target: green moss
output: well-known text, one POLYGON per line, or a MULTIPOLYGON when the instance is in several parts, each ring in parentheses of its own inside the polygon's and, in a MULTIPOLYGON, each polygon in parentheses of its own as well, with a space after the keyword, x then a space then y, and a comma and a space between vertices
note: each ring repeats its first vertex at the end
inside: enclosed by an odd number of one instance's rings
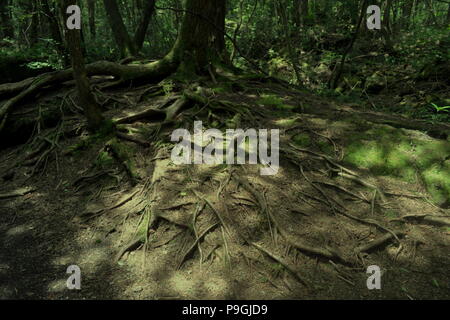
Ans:
POLYGON ((322 152, 326 154, 331 155, 334 153, 334 149, 332 145, 329 142, 325 141, 318 141, 317 144, 319 148, 322 152))
POLYGON ((278 106, 283 104, 283 103, 282 99, 274 95, 263 94, 257 102, 257 103, 268 106, 278 106))
POLYGON ((344 161, 353 165, 370 170, 375 175, 398 177, 403 180, 412 183, 417 182, 417 177, 421 178, 432 198, 437 203, 443 203, 450 198, 450 160, 446 160, 450 152, 450 141, 434 140, 422 135, 412 135, 402 130, 381 126, 357 134, 348 140, 348 144, 345 150, 345 156, 344 161))
POLYGON ((296 107, 291 105, 285 104, 281 98, 277 96, 273 95, 263 94, 257 102, 259 104, 267 106, 271 106, 276 108, 280 110, 292 110, 296 108, 296 107))
POLYGON ((389 209, 388 209, 384 211, 384 215, 388 218, 392 219, 400 217, 399 216, 399 215, 396 211, 389 209))
POLYGON ((136 149, 133 147, 120 142, 115 138, 114 138, 107 142, 107 145, 114 154, 115 157, 124 165, 132 179, 138 179, 140 176, 136 169, 135 164, 133 160, 133 156, 136 152, 136 149))
POLYGON ((422 177, 426 184, 427 188, 433 199, 437 203, 444 203, 450 199, 450 165, 444 165, 435 164, 431 166, 422 172, 422 177))
POLYGON ((101 151, 97 157, 95 161, 95 166, 100 167, 98 168, 104 169, 113 165, 114 164, 114 160, 110 155, 109 153, 105 151, 101 151))
POLYGON ((294 143, 299 146, 302 147, 307 147, 311 145, 311 139, 309 135, 305 133, 300 133, 302 134, 295 135, 293 138, 294 143))
POLYGON ((115 123, 111 119, 107 119, 106 121, 105 119, 102 125, 98 131, 96 135, 96 138, 99 139, 110 136, 111 134, 115 132, 116 127, 115 123))

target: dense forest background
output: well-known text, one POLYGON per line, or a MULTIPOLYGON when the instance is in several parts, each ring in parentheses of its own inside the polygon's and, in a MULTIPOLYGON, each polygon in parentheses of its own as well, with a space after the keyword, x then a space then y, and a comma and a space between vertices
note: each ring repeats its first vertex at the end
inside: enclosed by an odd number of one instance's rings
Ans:
MULTIPOLYGON (((413 82, 418 76, 428 80, 436 72, 442 75, 449 70, 435 70, 448 62, 450 5, 445 1, 430 0, 384 1, 369 1, 365 5, 380 5, 382 12, 382 30, 367 30, 365 16, 359 33, 350 53, 345 53, 352 40, 361 10, 361 1, 318 1, 285 0, 267 1, 232 1, 227 2, 225 25, 225 40, 231 61, 236 67, 254 69, 254 65, 293 84, 299 84, 320 94, 331 94, 342 98, 357 99, 389 87, 397 105, 393 108, 415 117, 449 120, 446 113, 437 113, 432 104, 441 107, 448 104, 439 94, 440 83, 435 83, 431 91, 426 87, 415 87, 413 82), (349 62, 343 71, 345 76, 335 83, 329 78, 344 54, 349 54, 349 62), (395 90, 406 78, 417 94, 404 96, 406 92, 395 90)), ((102 60, 117 61, 129 55, 155 59, 161 58, 169 51, 176 39, 183 14, 182 1, 91 1, 80 1, 82 12, 82 39, 86 62, 102 60)), ((70 65, 64 33, 66 15, 61 12, 60 1, 43 0, 13 1, 3 0, 0 7, 2 48, 0 59, 3 83, 18 81, 27 75, 32 75, 45 70, 60 70, 70 65)), ((374 104, 379 108, 387 106, 382 102, 374 104)))
MULTIPOLYGON (((83 299, 424 299, 449 298, 450 242, 450 1, 443 0, 0 0, 0 298, 83 299), (280 159, 278 174, 264 177, 258 170, 268 164, 176 164, 171 157, 175 146, 171 136, 175 129, 194 130, 194 121, 202 121, 204 129, 241 129, 278 130, 281 139, 276 149, 280 159), (80 266, 83 275, 82 290, 66 289, 66 268, 73 264, 80 266), (366 269, 371 265, 381 266, 383 290, 368 290, 366 269), (65 10, 74 4, 81 8, 81 29, 67 28, 74 14, 65 10), (368 6, 380 7, 380 29, 370 29, 368 6)), ((248 137, 240 142, 247 155, 252 152, 248 137)))

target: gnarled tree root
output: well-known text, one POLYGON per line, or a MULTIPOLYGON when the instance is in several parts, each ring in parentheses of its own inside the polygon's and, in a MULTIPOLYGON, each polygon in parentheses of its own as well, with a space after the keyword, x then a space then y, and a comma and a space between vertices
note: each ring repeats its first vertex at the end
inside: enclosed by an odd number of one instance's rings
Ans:
MULTIPOLYGON (((88 76, 101 75, 108 75, 113 76, 122 83, 128 81, 140 82, 143 81, 160 81, 175 71, 178 65, 169 59, 162 59, 162 60, 148 64, 135 66, 121 65, 113 62, 101 61, 86 65, 86 69, 88 76)), ((19 83, 13 84, 5 84, 0 86, 0 95, 19 93, 6 102, 0 109, 0 132, 6 123, 7 116, 18 103, 33 95, 43 88, 49 86, 59 84, 73 79, 73 69, 65 70, 44 74, 35 78, 25 80, 19 83)))

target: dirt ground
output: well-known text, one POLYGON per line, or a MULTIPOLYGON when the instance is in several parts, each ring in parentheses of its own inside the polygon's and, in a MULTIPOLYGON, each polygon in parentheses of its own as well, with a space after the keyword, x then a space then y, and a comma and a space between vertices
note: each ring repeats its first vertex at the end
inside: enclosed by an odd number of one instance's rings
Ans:
MULTIPOLYGON (((385 172, 363 164, 371 159, 371 149, 355 150, 355 146, 383 142, 380 132, 401 136, 409 143, 420 140, 442 151, 429 167, 441 161, 444 169, 449 168, 450 140, 434 139, 421 132, 371 123, 332 109, 330 103, 307 95, 280 89, 277 93, 282 103, 262 99, 272 88, 247 83, 247 90, 230 93, 215 92, 212 99, 231 102, 251 112, 242 112, 241 128, 280 129, 280 168, 276 176, 259 175, 260 165, 176 165, 170 161, 171 144, 169 138, 173 127, 158 127, 158 139, 153 132, 154 124, 143 119, 132 123, 127 129, 144 140, 152 138, 149 148, 127 140, 119 142, 130 155, 130 167, 114 158, 108 143, 109 137, 90 140, 83 149, 73 149, 86 134, 60 139, 56 147, 36 164, 15 166, 17 160, 31 151, 24 145, 0 151, 0 298, 9 299, 450 299, 450 213, 445 191, 438 204, 420 176, 421 168, 404 163, 385 172), (382 271, 381 290, 368 290, 366 282, 369 265, 378 265, 382 271), (77 264, 81 270, 81 290, 68 290, 66 268, 77 264), (409 180, 396 173, 408 166, 413 173, 409 180), (369 247, 383 237, 387 238, 379 245, 369 247), (21 195, 1 197, 21 190, 21 195), (312 112, 314 108, 321 108, 321 114, 312 112)), ((105 115, 112 118, 119 118, 158 104, 158 98, 147 99, 132 106, 125 105, 135 92, 110 91, 111 102, 105 115)), ((215 121, 234 116, 219 110, 208 113, 203 105, 185 112, 190 119, 202 119, 205 126, 215 126, 215 121)), ((392 138, 383 153, 383 160, 398 149, 392 138)), ((404 152, 407 157, 421 156, 414 146, 404 152)), ((186 121, 178 124, 192 130, 192 122, 186 121)))

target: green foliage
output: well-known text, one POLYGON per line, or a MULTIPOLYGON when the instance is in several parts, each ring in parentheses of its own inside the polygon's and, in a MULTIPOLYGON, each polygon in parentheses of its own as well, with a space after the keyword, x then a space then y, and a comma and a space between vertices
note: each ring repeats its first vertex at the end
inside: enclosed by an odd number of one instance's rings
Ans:
POLYGON ((293 138, 294 143, 301 147, 309 147, 311 144, 311 139, 309 135, 305 133, 300 133, 302 134, 295 135, 293 138))
POLYGON ((433 103, 431 103, 431 105, 437 113, 438 112, 449 112, 450 108, 450 106, 444 106, 440 107, 433 103))

